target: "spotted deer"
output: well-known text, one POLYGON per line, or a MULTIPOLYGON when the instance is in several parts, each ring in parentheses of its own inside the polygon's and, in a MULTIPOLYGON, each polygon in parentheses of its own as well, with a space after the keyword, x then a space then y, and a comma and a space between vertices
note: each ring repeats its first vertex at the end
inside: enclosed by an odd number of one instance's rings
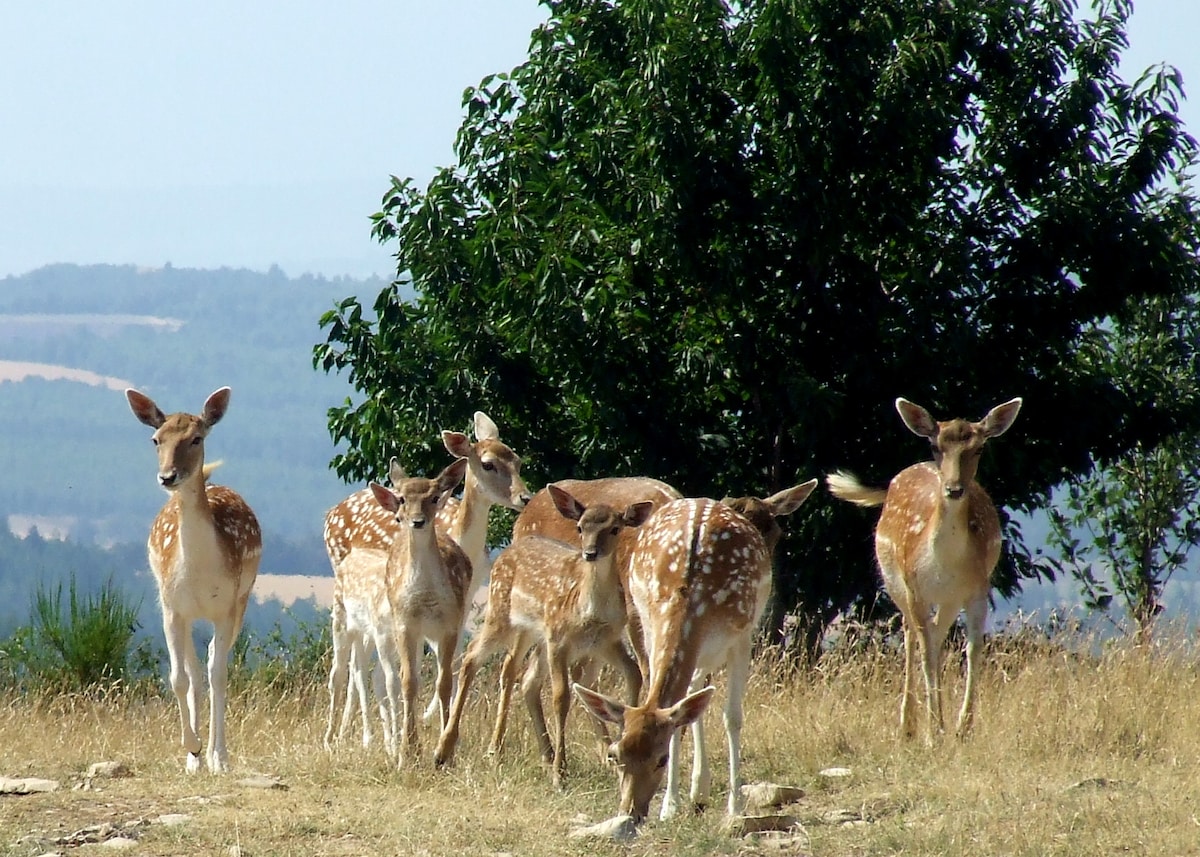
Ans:
POLYGON ((164 414, 151 398, 132 388, 125 391, 129 406, 139 421, 155 430, 152 439, 158 453, 158 484, 171 495, 151 525, 147 548, 150 567, 157 582, 170 665, 170 683, 178 704, 187 772, 194 773, 202 768, 199 728, 199 697, 202 691, 201 671, 192 636, 192 625, 199 620, 211 622, 213 629, 207 660, 210 712, 209 734, 205 759, 211 773, 228 770, 225 732, 228 656, 240 630, 261 557, 262 540, 259 523, 250 507, 233 489, 207 484, 208 473, 217 465, 204 465, 204 440, 227 411, 231 390, 223 386, 208 397, 199 415, 184 413, 164 414))
MULTIPOLYGON (((344 604, 345 579, 352 575, 381 576, 396 528, 395 520, 377 502, 369 487, 346 498, 325 515, 324 540, 336 580, 332 613, 333 660, 329 680, 331 705, 325 738, 327 748, 348 731, 356 701, 361 709, 364 747, 371 743, 367 682, 373 651, 369 629, 354 619, 365 615, 365 606, 344 604), (346 694, 346 684, 353 680, 355 693, 346 694), (340 727, 334 730, 339 709, 341 713, 340 727), (354 552, 360 554, 351 561, 347 560, 354 552)), ((477 411, 474 416, 475 444, 462 432, 444 431, 441 436, 448 453, 469 461, 461 500, 449 496, 437 517, 437 526, 461 546, 473 565, 472 583, 467 602, 469 610, 476 591, 488 574, 486 540, 489 509, 495 504, 520 511, 530 499, 530 493, 520 475, 521 459, 499 439, 498 426, 485 414, 477 411)))
POLYGON ((571 544, 537 535, 514 540, 496 559, 489 587, 489 598, 482 629, 468 646, 462 663, 454 706, 438 745, 434 763, 440 766, 451 762, 458 739, 461 719, 470 687, 479 665, 504 648, 508 650, 501 682, 500 712, 491 750, 498 751, 513 681, 522 656, 533 646, 544 647, 550 675, 556 730, 550 740, 538 692, 526 697, 544 758, 551 763, 553 785, 562 787, 566 774, 565 730, 570 704, 569 674, 572 666, 586 658, 607 661, 623 672, 631 701, 636 701, 642 682, 639 667, 624 645, 626 614, 625 597, 612 559, 621 533, 641 526, 654 508, 651 502, 634 503, 622 511, 603 503, 587 506, 555 484, 546 489, 561 516, 575 523, 577 531, 571 544))
MULTIPOLYGON (((669 501, 682 498, 682 494, 670 485, 650 477, 606 477, 588 480, 561 480, 554 483, 586 506, 603 503, 619 509, 641 502, 649 502, 655 508, 669 501)), ((518 515, 513 528, 513 541, 528 535, 538 535, 570 543, 577 537, 572 522, 561 515, 547 489, 543 487, 518 515)), ((625 589, 629 558, 639 530, 630 528, 620 532, 614 555, 614 566, 625 589)), ((629 637, 644 677, 647 670, 644 654, 641 649, 641 635, 637 628, 637 617, 630 604, 629 623, 629 637)), ((532 687, 538 686, 538 664, 531 662, 523 683, 528 696, 532 687)), ((589 676, 595 671, 586 671, 589 676)))
POLYGON ((435 518, 445 499, 463 478, 469 464, 465 458, 459 458, 434 478, 408 477, 393 458, 390 469, 391 489, 373 482, 369 486, 378 504, 392 515, 399 525, 388 552, 383 579, 370 574, 346 580, 347 602, 366 603, 369 625, 383 676, 385 695, 385 733, 394 739, 398 761, 402 766, 416 747, 416 715, 420 660, 426 641, 435 652, 437 664, 436 693, 444 726, 450 706, 454 655, 465 615, 472 574, 471 562, 456 542, 436 530, 435 518))
POLYGON ((705 804, 712 780, 700 720, 716 689, 703 686, 708 675, 723 667, 727 669, 727 694, 724 718, 729 754, 729 815, 740 811, 740 744, 743 721, 742 700, 749 673, 753 638, 771 590, 773 545, 754 522, 791 514, 808 498, 818 482, 814 479, 763 499, 718 502, 708 499, 681 499, 663 505, 640 530, 629 564, 629 595, 641 621, 649 665, 648 691, 641 705, 624 704, 576 683, 574 692, 596 719, 617 725, 622 731, 609 753, 619 772, 619 811, 640 823, 648 815, 649 805, 665 774, 667 780, 660 818, 671 818, 679 809, 680 728, 692 724, 696 755, 690 796, 697 805, 705 804))
POLYGON ((895 404, 903 422, 913 433, 930 440, 934 460, 909 466, 894 477, 886 489, 865 487, 845 471, 829 474, 827 484, 834 496, 864 507, 883 507, 875 532, 875 552, 886 590, 901 612, 904 632, 905 672, 900 718, 901 734, 912 738, 916 729, 913 712, 916 701, 915 660, 919 652, 925 687, 927 741, 944 730, 941 687, 942 648, 949 631, 961 611, 965 610, 967 671, 963 699, 956 730, 960 737, 969 730, 974 714, 975 684, 987 616, 991 574, 1002 551, 1000 521, 992 501, 975 477, 985 442, 1009 430, 1023 402, 1019 397, 995 407, 978 423, 960 419, 936 422, 925 409, 900 397, 895 404))

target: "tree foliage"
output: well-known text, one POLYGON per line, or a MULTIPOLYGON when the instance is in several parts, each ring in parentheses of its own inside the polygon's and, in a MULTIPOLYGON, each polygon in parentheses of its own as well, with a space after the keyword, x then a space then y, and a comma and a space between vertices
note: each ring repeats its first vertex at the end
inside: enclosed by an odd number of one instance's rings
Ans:
MULTIPOLYGON (((1200 544, 1200 440, 1194 431, 1168 435, 1152 446, 1140 441, 1113 461, 1094 461, 1092 471, 1071 477, 1066 484, 1061 506, 1050 509, 1052 557, 1046 558, 1055 570, 1065 570, 1080 582, 1084 603, 1091 609, 1108 610, 1116 595, 1136 626, 1138 638, 1148 643, 1156 617, 1163 611, 1163 592, 1172 575, 1186 566, 1189 552, 1200 544)), ((1171 402, 1194 409, 1200 408, 1200 375, 1197 371, 1200 316, 1193 298, 1171 306, 1158 299, 1134 309, 1128 322, 1092 331, 1082 345, 1086 357, 1108 367, 1109 374, 1134 397, 1165 407, 1171 402)))
MULTIPOLYGON (((988 450, 981 477, 1001 505, 1034 508, 1063 477, 1196 422, 1194 410, 1139 401, 1076 350, 1082 334, 1151 297, 1192 293, 1197 285, 1195 201, 1184 181, 1196 148, 1177 118, 1178 75, 1162 67, 1130 86, 1117 75, 1130 3, 1107 3, 1088 17, 1055 0, 623 0, 557 0, 531 42, 528 62, 466 91, 455 165, 440 170, 424 189, 394 177, 375 220, 375 235, 396 248, 398 279, 368 307, 352 296, 321 320, 328 336, 313 358, 328 371, 345 370, 363 398, 330 414, 331 431, 349 449, 334 462, 344 477, 375 475, 393 453, 415 471, 443 465, 437 430, 465 427, 474 408, 484 408, 528 461, 532 481, 634 473, 658 476, 691 495, 764 494, 841 466, 879 484, 923 455, 890 406, 902 394, 939 415, 975 418, 1015 394, 1026 399, 1018 429, 988 450), (411 279, 417 298, 400 300, 400 281, 411 279)), ((874 520, 830 502, 814 502, 789 522, 775 580, 782 607, 800 606, 815 626, 877 591, 868 533, 874 520)), ((1003 593, 1038 571, 1016 542, 997 580, 1003 593)))

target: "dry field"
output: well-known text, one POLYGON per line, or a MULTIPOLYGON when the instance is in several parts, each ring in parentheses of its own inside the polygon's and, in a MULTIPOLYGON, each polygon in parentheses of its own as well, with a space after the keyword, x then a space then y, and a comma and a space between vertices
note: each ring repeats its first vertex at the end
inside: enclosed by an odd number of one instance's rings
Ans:
MULTIPOLYGON (((1178 644, 1149 653, 1120 645, 1086 658, 1046 647, 990 643, 975 732, 963 743, 948 737, 933 748, 896 738, 900 660, 890 650, 827 658, 816 671, 789 676, 760 663, 746 702, 745 778, 801 786, 806 796, 781 810, 798 820, 789 837, 742 838, 723 831, 723 794, 718 790, 708 811, 665 823, 652 818, 630 844, 572 840, 572 828, 609 817, 617 809, 613 776, 604 766, 578 706, 571 718, 571 784, 556 794, 534 756, 523 711, 515 711, 505 755, 497 762, 482 757, 490 694, 471 709, 455 767, 439 773, 427 762, 412 770, 392 771, 377 751, 352 745, 331 756, 321 747, 327 698, 321 685, 285 697, 263 690, 242 690, 231 699, 229 723, 233 773, 221 776, 183 774, 173 701, 0 699, 0 777, 43 777, 62 783, 55 793, 0 796, 0 854, 109 853, 113 845, 82 844, 123 830, 131 853, 161 855, 529 855, 598 854, 1025 855, 1200 854, 1200 683, 1194 658, 1178 644), (87 779, 88 766, 101 761, 122 762, 130 776, 87 779), (830 767, 849 769, 843 777, 821 775, 830 767), (246 781, 259 774, 275 789, 246 781)), ((720 718, 709 713, 709 740, 723 765, 720 718)), ((434 739, 426 729, 422 749, 428 760, 434 739)), ((716 768, 715 786, 724 789, 724 768, 716 768)))

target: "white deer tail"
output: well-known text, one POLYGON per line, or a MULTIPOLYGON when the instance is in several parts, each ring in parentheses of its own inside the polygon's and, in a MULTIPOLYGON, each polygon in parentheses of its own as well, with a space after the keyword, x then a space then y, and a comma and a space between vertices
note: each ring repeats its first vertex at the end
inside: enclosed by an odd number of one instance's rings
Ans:
POLYGON ((852 475, 843 471, 836 471, 826 476, 827 486, 832 494, 838 498, 865 507, 876 507, 884 504, 887 494, 886 489, 874 488, 864 486, 852 475))

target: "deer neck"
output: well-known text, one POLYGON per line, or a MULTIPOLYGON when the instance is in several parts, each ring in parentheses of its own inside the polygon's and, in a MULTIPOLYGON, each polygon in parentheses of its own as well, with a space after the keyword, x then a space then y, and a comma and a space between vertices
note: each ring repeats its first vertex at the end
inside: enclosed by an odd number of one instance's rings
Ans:
POLYGON ((182 483, 173 493, 173 499, 178 504, 180 540, 185 544, 198 538, 213 538, 216 532, 216 528, 211 507, 208 500, 206 480, 201 466, 193 476, 182 483))
POLYGON ((934 553, 939 556, 949 558, 963 555, 969 551, 971 540, 971 506, 975 499, 976 487, 974 482, 967 484, 962 497, 953 501, 941 493, 934 508, 929 531, 934 553))
POLYGON ((388 575, 394 585, 405 586, 438 580, 441 567, 440 556, 437 544, 434 520, 430 519, 422 528, 415 528, 405 523, 399 529, 393 542, 388 564, 388 575))
POLYGON ((657 615, 643 616, 642 623, 650 622, 654 626, 643 628, 649 633, 648 654, 650 665, 649 688, 644 706, 654 708, 670 707, 686 695, 698 662, 702 640, 699 635, 700 625, 696 619, 687 620, 686 600, 677 597, 664 604, 657 615))
POLYGON ((607 622, 619 622, 625 617, 625 604, 624 595, 613 559, 612 552, 591 562, 581 559, 579 563, 582 567, 579 591, 579 611, 582 615, 607 622))
POLYGON ((449 535, 456 542, 471 561, 474 567, 485 554, 489 511, 492 504, 481 489, 473 473, 469 469, 464 482, 463 495, 456 512, 449 535))

